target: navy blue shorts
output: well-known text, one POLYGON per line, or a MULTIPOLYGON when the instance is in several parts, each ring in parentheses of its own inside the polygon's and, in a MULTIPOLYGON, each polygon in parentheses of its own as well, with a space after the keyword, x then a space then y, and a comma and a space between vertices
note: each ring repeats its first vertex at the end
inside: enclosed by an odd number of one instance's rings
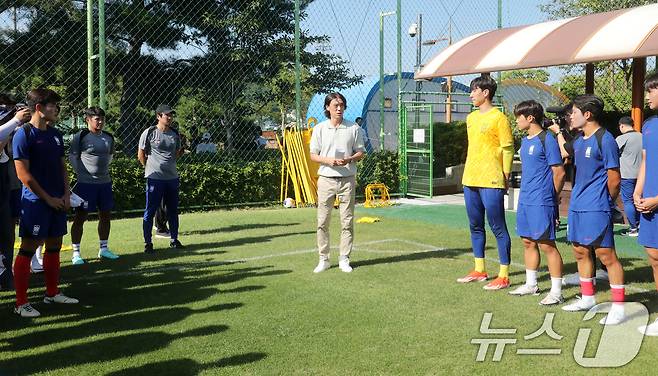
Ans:
POLYGON ((590 246, 598 248, 615 248, 613 229, 612 213, 600 211, 584 212, 579 212, 569 211, 568 215, 567 232, 567 238, 570 242, 579 244, 585 246, 590 246))
POLYGON ((517 223, 516 228, 518 236, 536 241, 543 240, 549 240, 554 241, 556 238, 556 213, 555 206, 535 206, 519 204, 517 211, 517 223))
POLYGON ((642 213, 640 216, 640 223, 638 243, 646 247, 651 248, 658 249, 658 216, 656 212, 651 213, 647 214, 642 213))
POLYGON ((89 212, 102 211, 109 211, 113 209, 114 205, 112 190, 112 183, 92 184, 78 182, 74 187, 73 192, 80 196, 84 201, 82 205, 77 209, 89 212))
POLYGON ((21 205, 22 189, 18 188, 20 189, 17 189, 11 190, 10 195, 10 206, 12 218, 19 218, 21 215, 21 205))
POLYGON ((27 238, 44 239, 49 238, 60 237, 67 234, 67 221, 66 212, 62 211, 57 211, 49 206, 42 200, 32 201, 24 198, 21 200, 22 212, 19 227, 19 236, 27 238))

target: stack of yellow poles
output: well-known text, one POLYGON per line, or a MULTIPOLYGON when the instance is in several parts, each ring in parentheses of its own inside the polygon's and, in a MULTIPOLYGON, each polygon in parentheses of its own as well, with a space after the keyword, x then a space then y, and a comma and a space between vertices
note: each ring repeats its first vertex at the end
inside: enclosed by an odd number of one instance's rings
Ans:
POLYGON ((284 129, 282 139, 277 135, 277 140, 282 156, 280 199, 282 201, 288 197, 289 185, 291 181, 295 202, 298 207, 302 206, 313 205, 317 204, 317 164, 311 161, 309 147, 312 129, 306 130, 299 130, 296 126, 284 129))

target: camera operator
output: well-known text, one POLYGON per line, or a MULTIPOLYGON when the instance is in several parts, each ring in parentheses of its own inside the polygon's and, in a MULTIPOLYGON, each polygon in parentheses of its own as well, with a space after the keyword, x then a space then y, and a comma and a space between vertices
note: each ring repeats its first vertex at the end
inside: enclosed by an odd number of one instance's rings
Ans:
MULTIPOLYGON (((573 103, 571 102, 562 107, 547 107, 545 111, 557 115, 548 126, 551 131, 555 133, 564 162, 566 174, 566 180, 570 182, 572 187, 576 184, 576 169, 573 163, 573 154, 574 156, 573 142, 581 133, 581 129, 573 127, 571 121, 571 113, 573 109, 573 103)), ((607 270, 603 264, 599 263, 593 251, 590 256, 595 264, 595 270, 594 274, 597 280, 608 280, 607 270)), ((570 274, 563 275, 563 285, 579 285, 580 279, 578 272, 570 274)))
POLYGON ((25 106, 17 105, 8 95, 2 94, 0 96, 0 289, 5 288, 11 288, 13 284, 12 264, 13 258, 14 236, 14 223, 10 195, 12 187, 12 176, 16 176, 13 166, 12 153, 6 148, 12 134, 21 124, 30 120, 30 112, 25 106))

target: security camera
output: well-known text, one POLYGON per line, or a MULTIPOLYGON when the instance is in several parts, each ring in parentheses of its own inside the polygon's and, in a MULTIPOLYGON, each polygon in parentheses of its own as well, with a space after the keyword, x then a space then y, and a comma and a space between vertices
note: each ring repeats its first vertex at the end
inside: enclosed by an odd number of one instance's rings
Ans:
POLYGON ((409 28, 408 31, 409 36, 413 38, 414 37, 417 35, 418 31, 418 27, 417 23, 412 23, 409 28))

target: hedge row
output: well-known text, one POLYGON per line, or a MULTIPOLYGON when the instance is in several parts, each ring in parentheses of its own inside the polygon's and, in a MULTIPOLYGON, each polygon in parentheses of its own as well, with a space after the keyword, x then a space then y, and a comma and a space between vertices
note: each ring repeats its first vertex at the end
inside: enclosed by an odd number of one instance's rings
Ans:
MULTIPOLYGON (((280 192, 281 161, 273 152, 271 157, 256 161, 226 160, 222 162, 199 162, 192 160, 188 161, 184 158, 178 165, 181 183, 180 194, 180 203, 182 207, 217 206, 236 204, 245 204, 278 201, 280 192)), ((111 164, 111 172, 116 211, 121 212, 143 209, 145 204, 145 186, 144 169, 135 158, 117 156, 111 164)), ((362 195, 366 184, 376 182, 384 182, 392 192, 397 192, 399 183, 397 154, 385 151, 370 154, 358 164, 358 176, 357 193, 362 195)))

